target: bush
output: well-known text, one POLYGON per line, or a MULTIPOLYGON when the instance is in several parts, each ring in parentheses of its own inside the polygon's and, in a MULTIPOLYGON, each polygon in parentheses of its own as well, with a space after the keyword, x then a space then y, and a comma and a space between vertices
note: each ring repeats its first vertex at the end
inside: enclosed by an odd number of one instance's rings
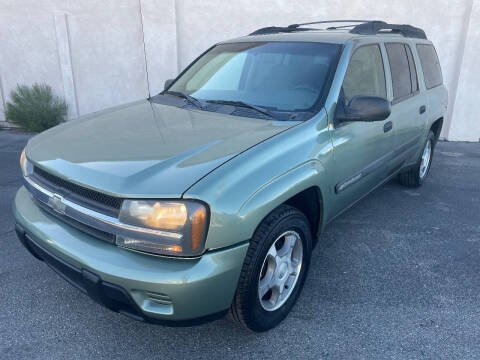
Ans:
POLYGON ((31 87, 24 85, 17 85, 17 89, 11 92, 10 97, 12 102, 7 102, 5 114, 6 120, 20 126, 26 130, 36 132, 40 132, 47 129, 64 122, 67 115, 68 106, 62 98, 54 95, 51 87, 45 84, 35 84, 31 87))

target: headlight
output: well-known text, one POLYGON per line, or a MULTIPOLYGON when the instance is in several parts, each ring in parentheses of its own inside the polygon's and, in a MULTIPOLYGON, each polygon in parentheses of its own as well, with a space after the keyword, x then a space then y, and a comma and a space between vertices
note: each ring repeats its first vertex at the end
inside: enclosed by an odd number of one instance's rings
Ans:
POLYGON ((23 176, 28 177, 26 176, 30 176, 33 172, 33 167, 32 163, 28 160, 26 156, 25 149, 23 149, 23 150, 20 157, 20 165, 22 172, 23 176))
POLYGON ((147 239, 143 238, 133 238, 121 236, 116 236, 116 245, 150 253, 183 256, 194 256, 199 255, 204 251, 205 239, 207 227, 207 210, 205 206, 198 202, 192 201, 166 201, 144 200, 124 200, 119 217, 119 221, 125 224, 132 225, 144 228, 157 230, 155 236, 147 239))

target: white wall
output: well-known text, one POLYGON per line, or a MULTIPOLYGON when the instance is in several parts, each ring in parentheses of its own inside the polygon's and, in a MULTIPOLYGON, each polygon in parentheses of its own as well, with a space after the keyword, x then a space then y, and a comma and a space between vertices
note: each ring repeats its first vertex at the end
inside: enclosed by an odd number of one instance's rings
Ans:
POLYGON ((465 25, 465 43, 463 57, 459 64, 459 70, 456 75, 458 78, 458 85, 455 98, 452 109, 453 110, 451 126, 447 135, 448 139, 455 140, 480 141, 480 111, 478 99, 480 87, 480 0, 474 0, 473 6, 470 12, 469 21, 465 25))
POLYGON ((149 90, 153 95, 161 90, 166 79, 173 77, 192 60, 215 42, 246 34, 260 27, 326 19, 357 18, 381 19, 397 23, 407 23, 424 28, 431 40, 435 43, 441 60, 445 81, 450 93, 450 117, 445 122, 442 136, 451 140, 480 141, 480 109, 474 106, 480 77, 479 61, 480 51, 480 0, 396 0, 381 2, 376 0, 323 2, 311 0, 255 0, 226 1, 222 0, 82 0, 0 0, 0 120, 4 117, 3 110, 10 91, 19 83, 47 82, 58 94, 65 97, 70 106, 70 118, 148 96, 149 90))

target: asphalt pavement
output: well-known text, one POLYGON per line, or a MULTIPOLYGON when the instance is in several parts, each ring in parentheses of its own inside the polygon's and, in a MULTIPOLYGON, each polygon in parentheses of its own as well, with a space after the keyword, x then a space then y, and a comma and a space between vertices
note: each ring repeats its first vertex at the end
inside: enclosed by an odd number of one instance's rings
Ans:
POLYGON ((395 180, 379 188, 329 225, 314 252, 310 271, 302 294, 292 312, 280 326, 266 333, 256 334, 242 329, 225 319, 194 327, 176 328, 141 323, 101 307, 67 283, 43 263, 32 257, 21 245, 15 235, 11 206, 16 190, 22 185, 18 161, 19 156, 30 135, 1 131, 0 136, 0 359, 120 359, 187 358, 228 359, 232 358, 373 359, 480 359, 480 143, 440 142, 436 149, 430 175, 423 187, 416 189, 403 188, 395 180))

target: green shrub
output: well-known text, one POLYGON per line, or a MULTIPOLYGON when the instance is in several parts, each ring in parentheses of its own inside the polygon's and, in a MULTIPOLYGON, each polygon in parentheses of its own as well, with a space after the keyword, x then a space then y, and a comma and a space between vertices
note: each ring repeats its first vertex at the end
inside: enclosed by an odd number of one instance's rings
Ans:
POLYGON ((10 97, 12 102, 7 102, 5 114, 6 120, 20 126, 26 130, 36 132, 40 132, 56 125, 64 121, 67 115, 68 106, 62 98, 54 95, 51 87, 45 84, 35 84, 31 87, 24 85, 17 85, 17 89, 11 92, 10 97))

